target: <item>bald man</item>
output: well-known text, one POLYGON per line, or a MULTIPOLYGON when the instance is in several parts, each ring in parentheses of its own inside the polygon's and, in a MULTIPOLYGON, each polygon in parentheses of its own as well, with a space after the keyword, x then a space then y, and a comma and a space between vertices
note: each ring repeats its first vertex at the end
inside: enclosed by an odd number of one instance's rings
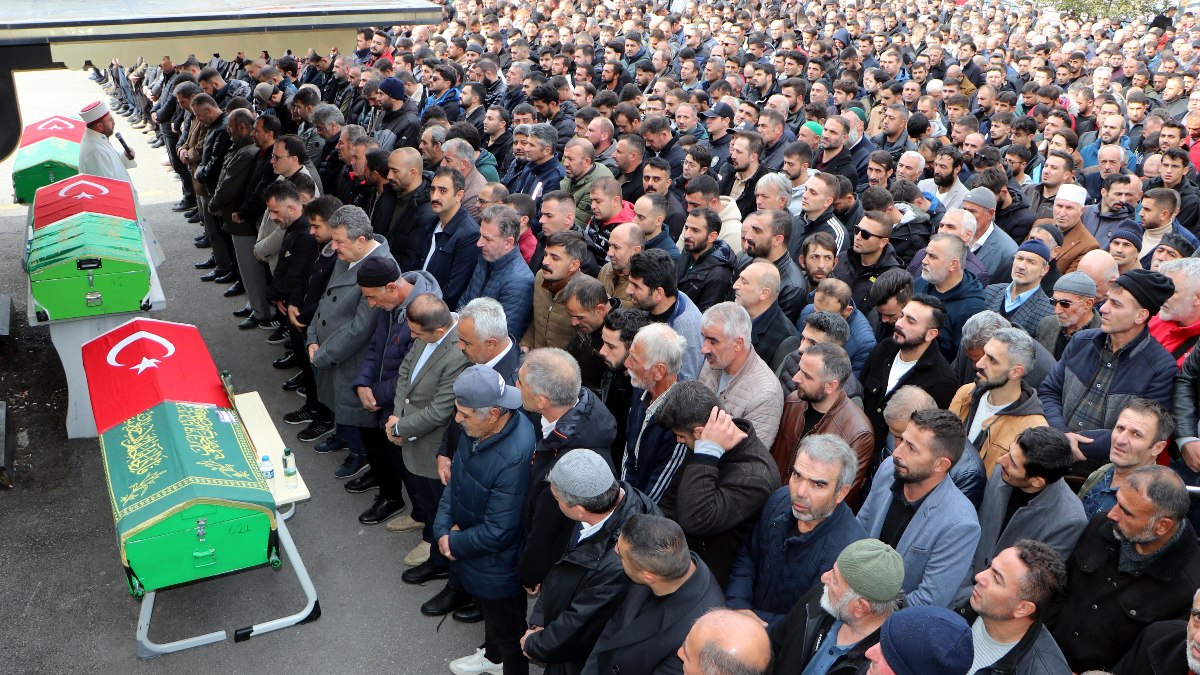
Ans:
POLYGON ((752 346, 774 372, 786 357, 799 346, 800 342, 795 326, 783 312, 778 303, 780 280, 778 268, 771 262, 760 260, 745 267, 733 284, 735 302, 745 308, 753 320, 752 346))
POLYGON ((758 619, 732 610, 718 609, 709 612, 696 621, 678 651, 678 655, 682 661, 684 675, 758 675, 767 673, 771 662, 771 652, 769 639, 766 630, 758 619))
POLYGON ((1111 254, 1107 250, 1095 249, 1084 254, 1080 259, 1077 270, 1084 273, 1094 281, 1096 286, 1096 297, 1098 303, 1103 301, 1112 285, 1119 275, 1118 264, 1111 254))
POLYGON ((429 239, 438 222, 438 218, 431 209, 429 199, 429 185, 423 176, 423 160, 418 150, 405 146, 391 152, 388 159, 388 182, 395 191, 396 199, 393 212, 385 231, 380 232, 387 240, 402 270, 420 269, 423 265, 429 239))

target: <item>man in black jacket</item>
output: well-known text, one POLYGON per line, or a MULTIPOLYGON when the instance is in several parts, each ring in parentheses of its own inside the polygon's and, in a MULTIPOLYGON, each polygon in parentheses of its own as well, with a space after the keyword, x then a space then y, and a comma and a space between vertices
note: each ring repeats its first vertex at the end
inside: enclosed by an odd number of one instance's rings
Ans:
POLYGON ((928 295, 916 295, 902 308, 891 339, 876 343, 863 370, 863 407, 873 425, 877 448, 881 446, 888 433, 883 411, 894 392, 904 385, 914 385, 926 391, 933 397, 939 408, 947 408, 957 388, 951 367, 935 343, 946 318, 944 308, 940 300, 928 295))
POLYGON ((385 151, 404 147, 417 148, 420 138, 420 122, 415 105, 406 94, 403 83, 396 77, 389 77, 380 82, 377 100, 380 104, 382 119, 373 134, 385 151))
POLYGON ((270 222, 284 231, 277 259, 278 263, 269 282, 268 298, 281 316, 287 315, 287 304, 303 292, 311 269, 318 252, 317 240, 310 232, 311 225, 308 217, 304 215, 299 192, 289 181, 275 181, 264 191, 270 222))
POLYGON ((645 673, 678 672, 683 667, 678 652, 693 623, 710 609, 724 607, 723 593, 707 566, 688 548, 683 531, 677 523, 661 516, 637 514, 631 517, 625 524, 617 541, 616 549, 627 575, 633 583, 624 601, 606 625, 584 667, 584 673, 645 673))
POLYGON ((438 223, 438 216, 431 210, 429 196, 429 182, 424 175, 422 159, 418 151, 409 146, 392 151, 388 158, 388 181, 395 193, 395 204, 390 218, 382 232, 395 254, 395 258, 403 270, 420 269, 424 263, 429 239, 438 223))
POLYGON ((1117 505, 1106 515, 1096 515, 1085 530, 1067 564, 1068 573, 1067 592, 1046 621, 1074 672, 1112 668, 1151 622, 1184 615, 1191 606, 1193 595, 1200 582, 1200 549, 1195 532, 1186 517, 1190 503, 1183 481, 1168 467, 1153 465, 1138 469, 1117 493, 1117 505))
POLYGON ((579 366, 573 357, 561 348, 543 348, 530 351, 518 373, 523 408, 544 421, 531 466, 532 477, 524 508, 525 540, 519 566, 521 581, 527 589, 534 589, 542 583, 550 569, 569 548, 573 524, 558 508, 545 480, 564 450, 576 448, 587 448, 599 455, 611 466, 610 448, 616 433, 616 422, 612 415, 591 391, 582 387, 579 366))
POLYGON ((679 289, 687 294, 702 313, 715 304, 731 299, 732 278, 735 272, 735 256, 730 246, 719 238, 721 223, 719 215, 706 206, 691 211, 686 220, 682 237, 685 251, 676 260, 679 289))
POLYGON ((548 474, 549 492, 563 514, 577 525, 567 528, 569 536, 565 554, 548 571, 529 620, 530 628, 522 639, 522 649, 529 658, 546 664, 545 675, 569 675, 580 672, 608 620, 622 603, 630 585, 615 547, 620 530, 634 514, 662 515, 652 501, 627 483, 613 478, 608 461, 589 449, 574 449, 562 455, 548 474))
POLYGON ((814 667, 814 671, 829 675, 859 675, 870 665, 864 653, 878 642, 881 624, 904 603, 899 597, 902 591, 904 573, 903 560, 893 548, 876 539, 863 539, 848 545, 839 555, 833 567, 822 575, 822 585, 815 587, 796 604, 785 620, 772 626, 770 633, 776 673, 801 673, 813 663, 825 664, 823 670, 814 667), (835 624, 839 627, 836 635, 829 635, 835 624))
POLYGON ((764 145, 762 137, 757 131, 738 130, 733 133, 733 139, 730 144, 729 165, 721 171, 720 188, 720 195, 733 198, 741 214, 746 215, 756 211, 755 188, 760 178, 770 172, 760 161, 764 145))
POLYGON ((1149 673, 1161 675, 1192 673, 1200 671, 1200 658, 1196 655, 1200 648, 1200 593, 1196 593, 1188 620, 1172 620, 1156 622, 1144 630, 1132 648, 1113 669, 1114 675, 1143 675, 1149 673))

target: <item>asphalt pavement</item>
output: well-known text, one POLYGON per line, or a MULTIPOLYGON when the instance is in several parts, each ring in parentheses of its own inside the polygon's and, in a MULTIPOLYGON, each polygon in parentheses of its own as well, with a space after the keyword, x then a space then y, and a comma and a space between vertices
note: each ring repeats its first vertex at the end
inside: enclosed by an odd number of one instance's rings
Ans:
MULTIPOLYGON (((197 324, 218 367, 230 371, 237 391, 259 391, 283 438, 294 449, 313 498, 300 506, 288 525, 317 589, 323 615, 318 621, 235 643, 231 640, 149 660, 137 659, 134 639, 140 604, 129 595, 120 561, 97 440, 67 440, 64 424, 67 385, 46 328, 29 327, 24 316, 28 279, 19 265, 28 207, 11 203, 12 156, 0 164, 0 247, 10 252, 0 270, 0 289, 14 296, 18 316, 14 338, 0 349, 0 399, 10 402, 9 424, 17 428, 16 487, 0 494, 0 673, 375 673, 446 674, 448 661, 471 653, 482 640, 482 624, 468 625, 421 616, 418 606, 441 589, 441 581, 414 588, 400 582, 404 555, 418 542, 420 532, 388 533, 383 526, 361 527, 356 516, 370 505, 372 494, 350 495, 332 475, 344 454, 319 455, 294 437, 303 427, 282 424, 281 415, 302 405, 300 397, 279 387, 294 371, 273 370, 271 361, 284 353, 281 346, 267 345, 265 330, 240 331, 231 312, 242 307, 245 297, 223 298, 223 287, 201 282, 193 264, 208 257, 191 242, 200 229, 170 209, 180 196, 178 184, 159 163, 164 151, 148 147, 152 137, 131 128, 126 118, 118 117, 118 129, 137 152, 138 167, 131 171, 145 219, 152 223, 167 257, 159 271, 167 298, 165 311, 150 314, 153 318, 197 324)), ((279 572, 263 567, 160 592, 149 637, 163 643, 221 629, 228 631, 300 611, 305 601, 287 559, 279 572)), ((105 94, 79 70, 16 74, 24 124, 57 114, 71 114, 105 94)))

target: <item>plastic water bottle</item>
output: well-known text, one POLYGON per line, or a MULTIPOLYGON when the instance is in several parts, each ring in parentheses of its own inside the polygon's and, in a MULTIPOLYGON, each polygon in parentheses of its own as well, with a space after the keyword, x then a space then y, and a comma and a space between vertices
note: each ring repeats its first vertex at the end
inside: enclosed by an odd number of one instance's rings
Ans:
POLYGON ((298 474, 294 455, 290 449, 285 447, 282 459, 284 469, 285 483, 285 487, 290 490, 298 488, 298 474))
POLYGON ((275 474, 273 465, 268 455, 261 455, 260 464, 260 470, 265 480, 272 480, 275 474))

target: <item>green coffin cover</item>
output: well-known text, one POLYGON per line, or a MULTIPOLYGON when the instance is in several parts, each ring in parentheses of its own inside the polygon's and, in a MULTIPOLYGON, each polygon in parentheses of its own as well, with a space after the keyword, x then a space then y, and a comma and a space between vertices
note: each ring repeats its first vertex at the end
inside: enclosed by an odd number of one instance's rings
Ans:
POLYGON ((138 311, 150 288, 150 270, 139 226, 137 222, 103 214, 83 213, 75 215, 34 231, 26 264, 37 309, 49 319, 64 319, 115 313, 138 311))
POLYGON ((47 138, 36 143, 19 148, 14 161, 13 173, 14 195, 17 203, 31 203, 37 190, 47 185, 78 174, 80 145, 61 138, 47 138))
MULTIPOLYGON (((240 528, 236 534, 262 532, 244 542, 250 564, 267 562, 269 538, 275 529, 275 501, 258 469, 258 461, 245 430, 232 411, 212 406, 164 401, 106 431, 99 439, 123 564, 140 577, 139 562, 127 549, 138 541, 166 540, 186 529, 189 550, 195 542, 193 522, 187 522, 188 512, 203 514, 214 540, 221 522, 234 521, 261 523, 263 527, 240 528)), ((182 581, 249 566, 248 564, 229 566, 230 557, 221 552, 222 566, 182 572, 182 581)), ((147 583, 146 588, 157 588, 164 584, 147 583)))

